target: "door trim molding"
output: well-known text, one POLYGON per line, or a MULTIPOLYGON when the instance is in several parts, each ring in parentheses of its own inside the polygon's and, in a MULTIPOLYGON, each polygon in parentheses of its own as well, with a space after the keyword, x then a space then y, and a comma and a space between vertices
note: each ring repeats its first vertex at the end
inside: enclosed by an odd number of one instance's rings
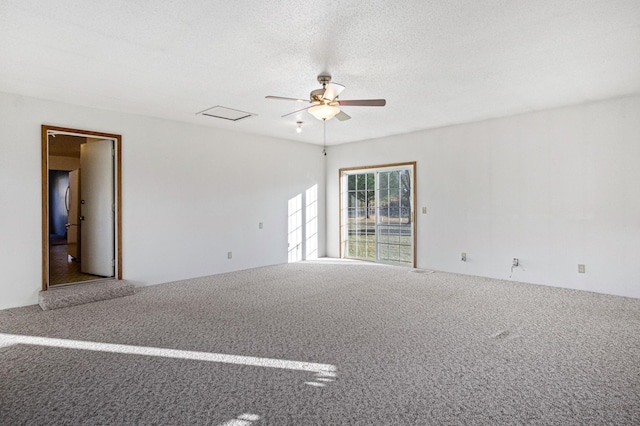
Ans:
POLYGON ((41 156, 42 184, 42 290, 45 291, 49 289, 49 217, 48 194, 49 189, 48 178, 48 137, 49 131, 61 132, 81 136, 87 136, 112 139, 115 141, 115 188, 116 192, 115 197, 115 210, 116 227, 115 231, 116 245, 115 249, 116 263, 115 275, 118 280, 122 280, 122 201, 121 156, 122 136, 118 134, 114 134, 76 129, 62 127, 42 124, 41 129, 41 156))
POLYGON ((416 167, 417 161, 412 162, 392 163, 379 165, 355 167, 340 168, 338 171, 339 175, 338 177, 339 189, 338 193, 339 201, 338 205, 339 209, 339 224, 338 228, 339 234, 339 258, 344 258, 343 246, 342 213, 342 177, 345 172, 354 171, 365 171, 371 169, 378 169, 404 167, 408 168, 412 170, 412 200, 413 208, 411 213, 411 217, 413 226, 413 262, 412 267, 416 269, 417 257, 417 205, 417 184, 416 167))

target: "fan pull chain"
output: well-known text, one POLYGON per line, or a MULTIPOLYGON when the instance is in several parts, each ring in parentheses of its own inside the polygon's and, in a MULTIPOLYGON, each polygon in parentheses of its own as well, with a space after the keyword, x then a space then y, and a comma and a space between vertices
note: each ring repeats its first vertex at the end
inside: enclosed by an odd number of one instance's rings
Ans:
POLYGON ((325 156, 327 155, 326 148, 326 119, 323 119, 323 155, 325 156))

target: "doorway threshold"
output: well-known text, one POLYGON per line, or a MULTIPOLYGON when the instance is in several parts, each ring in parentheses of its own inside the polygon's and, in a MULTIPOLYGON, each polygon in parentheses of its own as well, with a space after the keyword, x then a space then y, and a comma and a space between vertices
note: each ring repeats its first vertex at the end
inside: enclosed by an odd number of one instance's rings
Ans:
POLYGON ((61 287, 51 288, 47 291, 41 291, 39 294, 39 305, 44 310, 58 309, 126 296, 135 294, 135 288, 133 284, 123 280, 104 280, 104 281, 79 284, 61 287))

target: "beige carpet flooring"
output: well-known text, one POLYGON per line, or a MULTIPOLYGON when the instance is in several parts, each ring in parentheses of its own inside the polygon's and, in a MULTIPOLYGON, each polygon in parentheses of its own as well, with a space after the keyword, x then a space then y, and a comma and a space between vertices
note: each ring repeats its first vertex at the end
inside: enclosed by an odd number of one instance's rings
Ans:
POLYGON ((142 288, 135 295, 47 312, 36 306, 0 311, 0 424, 85 424, 242 425, 506 425, 523 424, 566 425, 640 425, 640 300, 445 273, 420 274, 401 267, 327 260, 274 266, 142 288))

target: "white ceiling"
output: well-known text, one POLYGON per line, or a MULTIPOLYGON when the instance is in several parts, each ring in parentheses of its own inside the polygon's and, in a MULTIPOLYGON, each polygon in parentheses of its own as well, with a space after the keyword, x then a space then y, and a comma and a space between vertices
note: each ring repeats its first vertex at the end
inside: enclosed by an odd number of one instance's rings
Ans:
POLYGON ((356 141, 619 96, 640 93, 640 0, 457 0, 365 1, 329 0, 318 2, 279 0, 238 0, 225 2, 208 0, 112 0, 108 1, 70 0, 0 0, 0 91, 94 107, 134 113, 312 143, 322 144, 322 124, 306 112, 300 115, 305 127, 301 135, 295 132, 297 116, 279 117, 300 108, 301 104, 265 99, 267 95, 307 98, 310 91, 319 87, 315 77, 322 72, 331 73, 334 81, 347 86, 340 99, 387 98, 387 107, 343 107, 353 118, 345 122, 330 120, 327 124, 327 145, 356 141), (217 105, 258 114, 244 121, 229 122, 195 114, 217 105))

